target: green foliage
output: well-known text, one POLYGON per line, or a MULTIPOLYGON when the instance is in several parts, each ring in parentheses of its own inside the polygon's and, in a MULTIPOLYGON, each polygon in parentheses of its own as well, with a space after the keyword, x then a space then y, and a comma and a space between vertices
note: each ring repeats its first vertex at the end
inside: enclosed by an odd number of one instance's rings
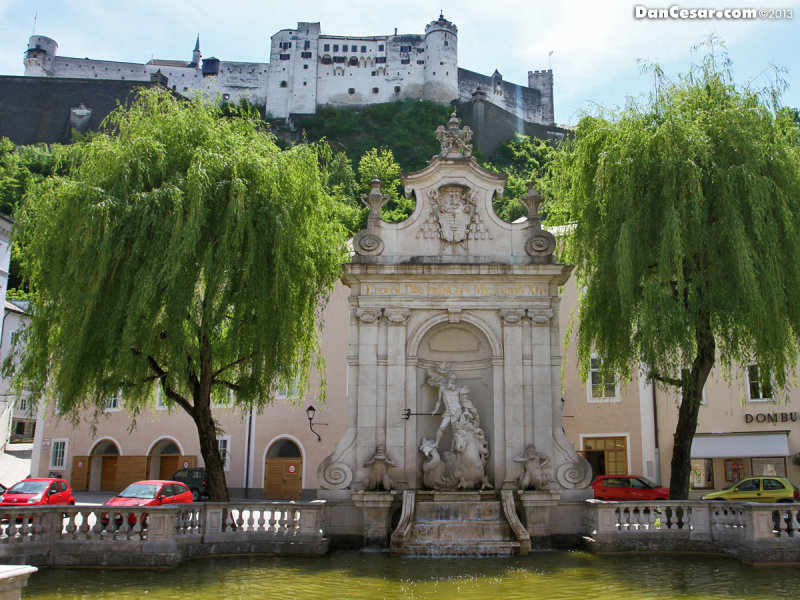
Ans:
MULTIPOLYGON (((687 462, 703 385, 716 359, 725 367, 754 361, 773 374, 777 385, 784 387, 797 362, 800 331, 800 149, 797 144, 798 126, 787 111, 775 110, 755 92, 734 85, 727 62, 716 62, 713 49, 703 62, 673 84, 658 77, 658 86, 647 105, 632 104, 612 118, 588 116, 580 121, 571 153, 558 156, 553 184, 562 211, 578 223, 568 241, 568 259, 578 265, 580 301, 577 317, 577 347, 584 377, 593 351, 601 355, 607 370, 629 376, 634 361, 647 366, 652 377, 680 388, 683 395, 675 446, 687 462)), ((673 487, 677 475, 673 456, 673 487)), ((688 491, 688 465, 684 472, 688 491)))
MULTIPOLYGON (((60 414, 70 413, 87 405, 99 407, 120 388, 130 409, 151 401, 154 382, 160 384, 168 401, 186 410, 196 421, 207 466, 220 465, 209 417, 212 390, 233 390, 239 406, 264 406, 273 387, 297 379, 306 387, 311 367, 321 366, 318 348, 319 310, 339 275, 344 258, 344 233, 332 217, 335 208, 322 186, 315 150, 303 144, 282 152, 258 122, 245 116, 220 117, 220 110, 196 100, 180 102, 161 90, 144 90, 129 110, 118 110, 108 117, 109 134, 80 147, 81 163, 66 176, 44 180, 22 205, 15 239, 34 300, 31 321, 16 352, 21 360, 18 374, 36 397, 52 391, 60 414)), ((13 360, 5 361, 6 372, 15 370, 13 360)))
POLYGON ((447 122, 452 108, 431 102, 409 99, 399 102, 371 105, 355 110, 318 107, 316 114, 301 119, 298 127, 304 131, 310 140, 326 139, 333 143, 341 144, 354 164, 373 147, 390 149, 403 172, 411 172, 424 168, 431 157, 439 152, 439 144, 433 133, 437 127, 447 122))
POLYGON ((382 193, 389 195, 389 200, 381 211, 382 218, 389 222, 400 222, 408 218, 413 211, 415 206, 414 200, 405 198, 400 192, 400 177, 401 167, 395 160, 392 150, 384 148, 380 149, 372 148, 362 156, 358 166, 361 189, 364 194, 368 194, 370 190, 370 183, 375 176, 382 182, 382 193))
POLYGON ((359 201, 359 185, 350 160, 344 152, 338 152, 334 153, 331 147, 323 141, 315 146, 318 153, 321 175, 324 188, 332 199, 335 213, 335 218, 346 230, 350 236, 365 227, 368 213, 368 209, 359 201))
POLYGON ((526 184, 533 179, 537 182, 537 190, 544 195, 549 167, 558 151, 547 141, 522 135, 518 133, 513 138, 502 144, 494 154, 491 161, 481 164, 490 171, 508 174, 508 181, 503 196, 494 199, 494 210, 505 221, 512 222, 526 214, 526 210, 518 199, 527 192, 526 184))

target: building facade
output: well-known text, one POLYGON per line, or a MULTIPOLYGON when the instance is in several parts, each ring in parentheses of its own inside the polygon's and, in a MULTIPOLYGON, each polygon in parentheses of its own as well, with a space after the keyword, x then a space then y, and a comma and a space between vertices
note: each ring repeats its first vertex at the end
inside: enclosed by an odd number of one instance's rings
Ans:
POLYGON ((458 67, 458 29, 441 15, 425 27, 424 34, 402 34, 354 37, 322 34, 319 22, 299 22, 296 29, 284 29, 271 36, 269 62, 253 63, 221 60, 215 57, 202 58, 198 36, 190 61, 153 59, 143 64, 58 56, 57 41, 42 35, 31 35, 24 60, 25 75, 36 77, 108 79, 142 81, 158 80, 180 94, 199 92, 231 102, 245 97, 253 103, 265 105, 267 112, 276 118, 315 113, 318 106, 353 107, 412 98, 447 104, 455 100, 469 102, 477 91, 485 92, 488 101, 529 122, 547 125, 554 123, 552 70, 529 72, 527 87, 505 82, 497 70, 492 76, 486 76, 458 67))

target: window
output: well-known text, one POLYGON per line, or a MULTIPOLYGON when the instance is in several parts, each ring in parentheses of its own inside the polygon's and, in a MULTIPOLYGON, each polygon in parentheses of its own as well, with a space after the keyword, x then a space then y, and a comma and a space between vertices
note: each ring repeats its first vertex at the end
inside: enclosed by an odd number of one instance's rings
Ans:
POLYGON ((379 92, 379 88, 375 87, 372 88, 372 93, 374 94, 378 94, 379 92))
POLYGON ((423 60, 418 60, 416 62, 418 65, 422 65, 426 62, 423 60))
POLYGON ((411 50, 411 46, 400 46, 400 53, 409 53, 411 50))
POLYGON ((384 51, 384 44, 379 44, 378 47, 378 51, 384 51))
POLYGON ((288 86, 288 82, 284 80, 280 82, 280 87, 283 88, 287 88, 288 86))
POLYGON ((234 400, 234 395, 233 390, 227 389, 228 390, 221 391, 217 390, 212 396, 211 406, 215 408, 229 408, 233 406, 234 400))
POLYGON ((228 471, 230 468, 230 436, 223 436, 217 438, 218 447, 225 471, 228 471))
POLYGON ((713 470, 713 461, 709 458, 703 458, 699 459, 691 459, 690 487, 694 489, 713 489, 714 485, 713 470))
POLYGON ((587 386, 588 402, 614 402, 619 401, 618 394, 616 377, 612 374, 601 374, 602 362, 598 357, 592 357, 590 365, 589 382, 589 386, 587 386))
POLYGON ((408 58, 404 58, 401 60, 401 64, 410 64, 410 59, 408 58))
POLYGON ((725 471, 725 480, 731 482, 739 480, 745 476, 744 465, 742 458, 736 458, 734 459, 728 459, 724 461, 725 471))
POLYGON ((51 446, 50 461, 49 469, 63 470, 65 466, 68 444, 68 439, 54 439, 51 446))
POLYGON ((377 57, 376 59, 376 63, 379 64, 385 64, 386 62, 386 57, 377 57))
POLYGON ((358 50, 358 49, 357 45, 351 45, 351 52, 357 52, 358 50))
POLYGON ((287 49, 291 48, 291 42, 280 42, 279 44, 279 48, 283 49, 287 49))
POLYGON ((323 49, 325 52, 329 52, 330 50, 330 44, 324 44, 323 49))
POLYGON ((417 51, 418 54, 424 53, 424 48, 419 48, 418 46, 417 51))
POLYGON ((17 406, 18 410, 23 411, 28 409, 28 401, 26 397, 20 397, 17 402, 17 406))
POLYGON ((399 94, 401 90, 400 86, 395 86, 394 89, 394 93, 399 94))
POLYGON ((304 44, 304 49, 309 49, 310 47, 310 41, 305 41, 304 44))
POLYGON ((362 45, 361 48, 361 53, 366 53, 367 51, 367 50, 366 46, 362 45))
POLYGON ((358 64, 358 58, 354 56, 349 59, 349 65, 353 66, 357 66, 358 64))
POLYGON ((786 466, 784 457, 764 457, 762 458, 752 458, 751 460, 753 476, 771 476, 786 477, 786 466))
POLYGON ((352 95, 355 94, 355 89, 353 88, 349 88, 348 90, 348 94, 352 95))
POLYGON ((121 410, 122 399, 121 396, 121 389, 116 395, 110 398, 106 399, 104 410, 107 412, 112 412, 121 410))
POLYGON ((758 365, 752 364, 747 366, 748 401, 755 402, 772 401, 772 387, 771 380, 767 373, 763 372, 758 365))
POLYGON ((301 52, 301 57, 305 59, 309 59, 312 57, 312 53, 310 52, 301 52))
POLYGON ((333 57, 333 62, 336 63, 345 63, 346 61, 346 57, 342 56, 337 56, 333 57))
POLYGON ((446 47, 449 45, 449 41, 447 40, 445 40, 443 45, 446 47))
POLYGON ((338 44, 334 44, 333 47, 333 52, 338 52, 339 50, 339 46, 338 44))
POLYGON ((284 60, 288 60, 290 59, 290 55, 288 54, 280 54, 279 58, 283 61, 284 60))
POLYGON ((332 60, 330 56, 328 55, 324 55, 321 60, 322 64, 324 64, 328 65, 332 64, 332 60))

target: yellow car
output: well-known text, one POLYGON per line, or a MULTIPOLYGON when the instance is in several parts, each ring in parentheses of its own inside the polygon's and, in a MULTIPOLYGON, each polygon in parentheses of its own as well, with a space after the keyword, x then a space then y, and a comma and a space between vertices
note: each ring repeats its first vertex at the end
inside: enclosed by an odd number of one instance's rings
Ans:
POLYGON ((800 495, 796 487, 785 478, 779 477, 758 476, 745 478, 739 480, 727 488, 704 495, 703 500, 722 500, 748 502, 762 502, 766 503, 785 502, 792 502, 800 500, 800 495))

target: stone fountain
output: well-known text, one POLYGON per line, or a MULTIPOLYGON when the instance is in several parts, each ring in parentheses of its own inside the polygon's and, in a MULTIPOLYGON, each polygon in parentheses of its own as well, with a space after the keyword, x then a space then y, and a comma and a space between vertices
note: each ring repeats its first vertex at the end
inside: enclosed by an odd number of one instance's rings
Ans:
POLYGON ((342 529, 360 523, 366 544, 390 546, 393 553, 490 554, 526 553, 532 545, 546 545, 553 530, 551 510, 587 497, 592 470, 564 435, 561 425, 559 303, 558 288, 566 282, 572 268, 554 262, 555 238, 542 228, 538 210, 541 199, 532 186, 520 200, 529 208, 527 222, 505 223, 493 212, 492 200, 503 193, 507 177, 482 169, 471 155, 470 128, 461 128, 455 115, 435 132, 442 148, 425 169, 402 177, 406 196, 417 200, 413 214, 403 223, 387 223, 380 218, 380 208, 388 199, 377 179, 362 200, 370 209, 367 227, 354 237, 352 263, 344 265, 343 282, 350 287, 350 304, 348 428, 332 454, 319 466, 320 496, 335 505, 342 529))

